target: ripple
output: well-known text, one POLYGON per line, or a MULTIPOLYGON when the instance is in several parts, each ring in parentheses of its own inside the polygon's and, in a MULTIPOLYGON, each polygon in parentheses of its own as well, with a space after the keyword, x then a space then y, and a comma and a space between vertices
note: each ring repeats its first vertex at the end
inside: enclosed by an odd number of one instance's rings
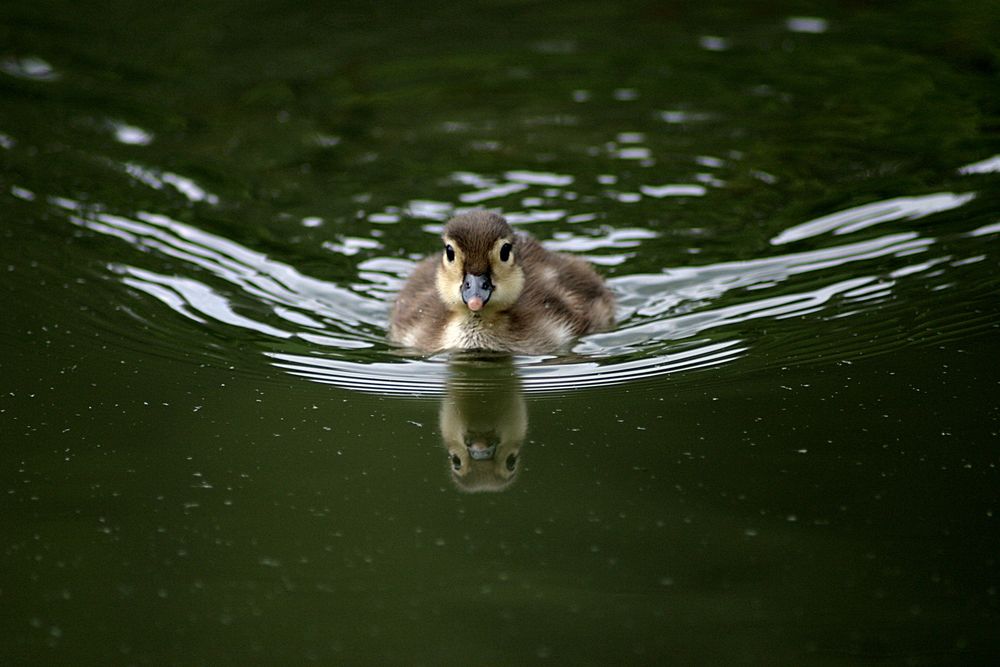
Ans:
MULTIPOLYGON (((962 275, 993 256, 984 246, 995 240, 995 223, 948 235, 932 236, 905 228, 824 247, 739 260, 667 268, 659 272, 616 275, 608 281, 619 302, 618 328, 582 338, 568 355, 517 358, 517 366, 525 393, 559 392, 692 376, 693 371, 736 364, 751 368, 772 363, 804 363, 831 356, 842 358, 873 353, 948 332, 989 325, 990 311, 972 316, 954 295, 958 289, 977 300, 993 292, 996 282, 970 281, 962 275), (917 326, 902 325, 916 304, 935 313, 917 326)), ((126 243, 136 251, 132 261, 108 262, 108 270, 121 284, 166 307, 198 328, 239 332, 270 366, 290 375, 366 393, 405 396, 440 396, 446 389, 450 356, 445 354, 419 359, 400 356, 384 342, 389 304, 416 262, 407 259, 379 256, 384 244, 362 236, 339 235, 321 246, 356 263, 350 284, 319 280, 261 252, 160 213, 115 214, 62 197, 47 198, 73 224, 126 243), (169 259, 171 270, 155 267, 143 257, 169 259)), ((974 203, 975 193, 929 195, 893 198, 840 211, 790 227, 772 238, 771 248, 829 233, 836 238, 887 223, 902 225, 974 203)), ((582 226, 541 237, 547 247, 622 266, 632 255, 621 252, 664 241, 656 231, 641 227, 582 226)), ((571 182, 557 174, 508 172, 504 178, 520 178, 527 187, 554 187, 571 182)), ((424 228, 436 234, 450 204, 427 201, 416 205, 435 223, 424 228)), ((464 171, 455 178, 474 187, 490 186, 486 177, 464 171)), ((593 219, 577 213, 580 224, 593 219)))
POLYGON ((48 82, 58 81, 61 77, 60 73, 54 69, 52 65, 45 60, 37 56, 27 56, 23 57, 7 57, 0 61, 0 71, 17 78, 35 81, 48 82))
POLYGON ((219 197, 205 190, 192 179, 175 173, 146 167, 136 163, 125 163, 119 166, 127 175, 136 181, 157 190, 163 190, 165 185, 169 185, 192 203, 204 202, 213 206, 219 204, 219 197))
POLYGON ((913 220, 937 213, 957 208, 971 201, 975 195, 971 193, 959 194, 940 193, 916 197, 903 197, 876 202, 818 218, 785 230, 770 241, 774 245, 781 245, 831 232, 835 235, 849 234, 881 223, 904 220, 913 220))
POLYGON ((963 166, 958 170, 960 174, 965 175, 977 174, 1000 173, 1000 155, 994 155, 994 156, 978 162, 963 166))
POLYGON ((467 204, 477 204, 489 200, 508 196, 512 194, 526 190, 529 186, 523 183, 505 183, 507 184, 495 185, 472 192, 464 193, 459 196, 460 201, 467 204))
POLYGON ((792 16, 786 19, 786 29, 792 32, 812 34, 820 34, 828 31, 828 23, 826 19, 818 17, 792 16))
POLYGON ((659 112, 659 118, 664 122, 670 124, 679 124, 679 125, 709 121, 713 119, 714 115, 708 112, 692 111, 675 109, 673 110, 667 110, 659 112))
MULTIPOLYGON (((572 363, 544 363, 521 357, 519 367, 523 391, 527 393, 563 393, 570 390, 616 385, 702 368, 712 367, 737 359, 748 350, 737 339, 718 343, 703 343, 675 352, 610 364, 603 364, 596 360, 572 363)), ((297 376, 321 383, 376 394, 402 396, 439 396, 444 394, 450 374, 445 355, 432 361, 408 360, 402 362, 361 364, 335 359, 306 355, 267 352, 275 366, 297 376)))
MULTIPOLYGON (((152 296, 188 319, 201 322, 212 321, 251 330, 278 338, 333 332, 352 340, 379 340, 388 309, 375 284, 369 287, 376 298, 304 275, 294 268, 234 242, 160 214, 141 212, 133 218, 99 212, 87 212, 74 202, 62 199, 58 205, 78 212, 69 218, 71 222, 96 232, 116 237, 143 251, 152 251, 181 261, 190 268, 203 271, 219 281, 217 287, 191 275, 171 276, 125 264, 112 264, 111 269, 122 277, 123 282, 152 296), (276 318, 318 331, 291 331, 236 312, 241 307, 258 311, 262 305, 276 318)), ((394 287, 398 284, 388 276, 382 284, 394 287)), ((378 272, 378 268, 368 265, 368 273, 378 272)))
POLYGON ((693 196, 698 197, 706 195, 707 189, 700 185, 668 184, 659 186, 647 185, 640 186, 640 192, 647 196, 655 198, 693 196))
POLYGON ((128 124, 120 121, 109 121, 109 126, 115 137, 118 142, 123 144, 130 145, 145 146, 151 144, 154 138, 153 134, 137 126, 128 124))
POLYGON ((291 338, 294 334, 236 313, 226 297, 200 282, 189 278, 162 275, 129 266, 117 266, 113 269, 125 274, 122 280, 126 285, 143 291, 164 303, 176 312, 197 322, 204 323, 212 320, 225 324, 255 331, 272 337, 291 338))
POLYGON ((523 171, 507 171, 504 175, 508 180, 531 185, 541 185, 557 187, 563 187, 572 184, 575 179, 571 176, 545 172, 523 171))
POLYGON ((701 48, 705 50, 719 52, 729 50, 730 46, 729 40, 723 37, 711 35, 706 35, 699 38, 699 44, 701 48))

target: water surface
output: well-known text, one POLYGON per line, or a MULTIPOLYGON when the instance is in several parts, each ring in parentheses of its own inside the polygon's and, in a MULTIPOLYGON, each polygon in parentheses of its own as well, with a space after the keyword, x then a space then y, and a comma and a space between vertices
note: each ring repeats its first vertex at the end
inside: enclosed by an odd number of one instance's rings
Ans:
POLYGON ((355 10, 278 3, 174 7, 114 2, 97 10, 48 1, 0 8, 0 303, 3 506, 0 653, 10 663, 215 664, 222 662, 389 664, 627 663, 984 664, 997 659, 998 265, 1000 182, 998 19, 992 3, 902 3, 886 9, 853 4, 735 3, 698 8, 661 3, 485 3, 421 10, 391 3, 355 10), (452 214, 477 207, 494 209, 553 249, 585 256, 606 276, 619 302, 618 325, 554 356, 405 356, 384 341, 391 298, 452 214), (494 443, 494 460, 453 462, 455 444, 469 435, 494 443))

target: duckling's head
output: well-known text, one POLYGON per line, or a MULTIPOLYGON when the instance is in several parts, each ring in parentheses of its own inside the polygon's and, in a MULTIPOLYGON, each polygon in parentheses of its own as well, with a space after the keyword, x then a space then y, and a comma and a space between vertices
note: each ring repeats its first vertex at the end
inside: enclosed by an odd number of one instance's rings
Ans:
POLYGON ((502 216, 483 210, 457 215, 446 224, 443 235, 444 249, 437 275, 436 286, 442 300, 451 310, 478 313, 502 311, 515 303, 524 286, 524 273, 517 261, 517 240, 513 230, 502 216))

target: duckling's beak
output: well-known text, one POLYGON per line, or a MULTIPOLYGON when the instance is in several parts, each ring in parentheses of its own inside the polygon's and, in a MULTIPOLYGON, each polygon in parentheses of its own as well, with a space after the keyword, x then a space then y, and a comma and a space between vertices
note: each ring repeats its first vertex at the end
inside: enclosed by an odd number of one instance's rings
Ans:
POLYGON ((494 289, 488 273, 480 275, 475 275, 467 273, 464 278, 461 293, 463 301, 472 311, 478 311, 482 309, 488 301, 494 289))

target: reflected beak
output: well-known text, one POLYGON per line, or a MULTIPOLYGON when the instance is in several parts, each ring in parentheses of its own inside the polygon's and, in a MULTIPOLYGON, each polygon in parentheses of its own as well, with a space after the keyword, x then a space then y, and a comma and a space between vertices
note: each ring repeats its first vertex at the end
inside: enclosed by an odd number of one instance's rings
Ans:
POLYGON ((496 444, 488 445, 483 442, 475 442, 468 446, 468 450, 470 457, 474 460, 489 460, 493 458, 496 448, 496 444))
POLYGON ((461 294, 464 303, 473 311, 478 311, 482 309, 488 301, 493 291, 493 287, 488 273, 480 275, 466 274, 462 285, 461 294))

